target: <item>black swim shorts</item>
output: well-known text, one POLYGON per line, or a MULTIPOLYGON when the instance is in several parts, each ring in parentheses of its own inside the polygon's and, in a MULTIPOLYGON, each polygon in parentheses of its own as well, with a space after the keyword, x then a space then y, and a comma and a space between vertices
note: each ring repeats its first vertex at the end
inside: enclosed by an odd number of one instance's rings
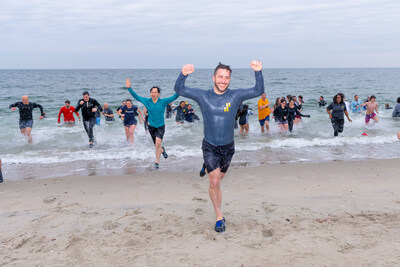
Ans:
POLYGON ((220 168, 221 172, 226 173, 228 169, 235 151, 234 142, 226 145, 220 146, 215 146, 207 142, 203 139, 202 145, 203 157, 206 167, 208 174, 218 168, 220 168))
POLYGON ((161 139, 163 139, 163 138, 165 131, 165 125, 161 126, 162 127, 155 128, 149 125, 148 124, 148 129, 153 141, 154 144, 155 142, 157 137, 161 139))

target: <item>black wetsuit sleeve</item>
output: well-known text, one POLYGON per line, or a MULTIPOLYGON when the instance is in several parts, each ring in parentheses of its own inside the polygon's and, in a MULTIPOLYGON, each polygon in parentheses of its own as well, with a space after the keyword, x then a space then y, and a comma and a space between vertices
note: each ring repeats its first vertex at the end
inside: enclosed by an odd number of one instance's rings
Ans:
POLYGON ((96 107, 101 111, 102 111, 102 108, 98 101, 95 99, 93 99, 93 106, 96 107))
POLYGON ((44 116, 43 108, 40 104, 34 103, 32 103, 33 108, 39 108, 41 112, 41 116, 44 116))
POLYGON ((17 102, 15 103, 10 105, 9 108, 10 109, 14 107, 19 107, 19 106, 21 102, 17 102))
POLYGON ((240 89, 234 90, 236 94, 239 94, 239 101, 242 102, 248 99, 254 98, 259 96, 265 92, 263 74, 262 76, 262 71, 255 71, 255 77, 256 83, 254 87, 247 89, 240 89))
POLYGON ((333 103, 332 103, 325 109, 330 110, 334 109, 333 108, 333 103))
POLYGON ((295 109, 296 114, 302 117, 307 117, 310 115, 304 115, 298 110, 300 109, 295 109))
POLYGON ((80 105, 80 102, 84 100, 82 99, 81 98, 78 102, 76 108, 75 106, 75 111, 78 112, 80 111, 78 110, 80 110, 82 105, 80 105))
POLYGON ((185 81, 188 76, 186 76, 181 73, 180 74, 177 79, 174 88, 175 91, 178 95, 192 99, 197 102, 198 102, 201 95, 201 91, 202 92, 205 90, 194 88, 190 88, 185 86, 185 81))

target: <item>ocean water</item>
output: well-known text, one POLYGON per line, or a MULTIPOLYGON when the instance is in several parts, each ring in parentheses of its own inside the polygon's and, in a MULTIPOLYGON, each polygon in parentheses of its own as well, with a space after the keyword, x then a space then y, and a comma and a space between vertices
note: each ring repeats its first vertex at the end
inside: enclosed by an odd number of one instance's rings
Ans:
MULTIPOLYGON (((150 136, 145 133, 143 125, 139 123, 136 129, 134 146, 127 144, 122 122, 117 119, 114 123, 107 124, 102 117, 102 124, 96 126, 94 131, 97 144, 93 149, 88 149, 88 138, 81 123, 77 121, 73 128, 57 124, 58 112, 68 98, 75 107, 83 91, 88 90, 93 98, 97 99, 101 104, 107 102, 114 111, 120 104, 123 99, 132 98, 124 86, 126 77, 131 78, 132 85, 139 95, 149 97, 149 89, 154 85, 160 86, 162 90, 161 97, 167 97, 173 94, 173 87, 180 70, 175 68, 166 70, 0 70, 0 156, 3 162, 3 172, 7 179, 13 180, 71 175, 94 175, 129 174, 153 171, 154 157, 154 148, 150 136), (18 127, 18 111, 11 111, 7 106, 20 100, 22 95, 28 95, 31 101, 42 105, 47 115, 44 120, 39 120, 39 109, 34 109, 33 144, 28 144, 26 139, 20 133, 18 127)), ((317 162, 339 160, 349 160, 400 158, 400 143, 395 135, 400 129, 400 120, 391 118, 392 110, 384 110, 384 103, 394 106, 400 94, 400 68, 391 69, 263 69, 267 98, 273 103, 278 96, 295 95, 303 95, 305 102, 302 113, 311 115, 310 119, 304 118, 300 124, 296 125, 292 133, 281 133, 275 123, 271 122, 270 134, 261 135, 257 114, 250 116, 250 131, 248 135, 235 134, 236 152, 231 167, 239 167, 294 162, 317 162), (319 108, 315 101, 322 95, 329 104, 336 92, 343 92, 351 102, 355 93, 363 99, 372 94, 376 95, 379 106, 379 124, 364 125, 364 114, 350 114, 353 123, 346 122, 343 134, 337 138, 333 138, 333 130, 325 108, 319 108), (364 131, 369 136, 361 136, 364 131)), ((201 143, 203 136, 203 121, 184 125, 176 125, 175 118, 166 119, 166 132, 163 143, 169 155, 168 159, 161 159, 160 170, 183 171, 199 171, 202 162, 201 143)), ((255 82, 254 72, 250 69, 233 69, 230 89, 253 87, 255 82)), ((207 89, 212 88, 212 69, 197 69, 187 80, 187 86, 207 89)), ((188 99, 179 98, 173 103, 177 105, 182 99, 192 103, 197 114, 202 118, 201 113, 196 103, 188 99)), ((257 98, 245 102, 257 113, 257 98)), ((143 104, 133 101, 142 109, 143 104)))

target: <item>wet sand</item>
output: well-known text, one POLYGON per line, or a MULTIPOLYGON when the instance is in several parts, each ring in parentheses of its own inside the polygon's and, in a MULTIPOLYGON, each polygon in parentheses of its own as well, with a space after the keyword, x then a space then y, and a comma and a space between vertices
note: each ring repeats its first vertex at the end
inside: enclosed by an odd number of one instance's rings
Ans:
POLYGON ((342 162, 277 164, 246 168, 231 168, 222 183, 223 201, 222 207, 227 223, 227 231, 221 234, 213 231, 215 216, 208 195, 208 178, 199 178, 198 172, 150 172, 130 175, 110 176, 79 176, 34 180, 6 181, 0 185, 0 249, 0 266, 21 266, 44 265, 55 266, 215 266, 352 265, 400 265, 400 159, 392 160, 368 160, 356 162, 342 162))

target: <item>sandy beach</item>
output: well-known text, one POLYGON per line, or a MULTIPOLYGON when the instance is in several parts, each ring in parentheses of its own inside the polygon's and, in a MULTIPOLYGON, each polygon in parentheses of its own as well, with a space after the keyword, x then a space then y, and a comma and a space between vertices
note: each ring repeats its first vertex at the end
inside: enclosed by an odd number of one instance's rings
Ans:
POLYGON ((215 216, 208 194, 208 178, 199 178, 198 172, 158 172, 121 176, 77 176, 37 180, 7 181, 0 185, 0 249, 0 266, 238 266, 323 266, 400 265, 400 159, 390 160, 367 160, 355 162, 301 163, 267 165, 250 168, 231 168, 222 183, 224 217, 227 221, 227 231, 221 234, 213 231, 215 216))

